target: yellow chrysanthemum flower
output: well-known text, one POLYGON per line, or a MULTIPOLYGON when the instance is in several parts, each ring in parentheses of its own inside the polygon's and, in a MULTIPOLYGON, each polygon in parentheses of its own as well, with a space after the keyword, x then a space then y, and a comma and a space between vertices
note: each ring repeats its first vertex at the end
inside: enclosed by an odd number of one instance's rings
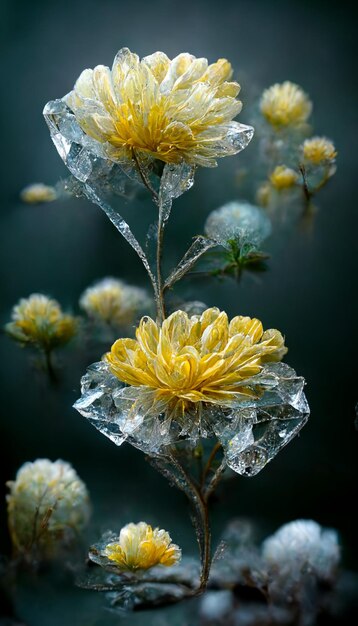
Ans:
POLYGON ((124 47, 117 53, 111 70, 103 65, 83 71, 71 92, 65 97, 65 101, 73 112, 79 124, 86 134, 103 144, 108 158, 117 161, 133 157, 133 148, 137 153, 170 163, 177 163, 184 160, 192 164, 216 166, 216 158, 235 154, 245 147, 252 137, 253 129, 232 121, 242 108, 242 104, 236 97, 240 89, 240 84, 231 81, 232 71, 230 63, 223 58, 210 66, 205 58, 196 58, 191 54, 183 53, 171 60, 161 51, 141 59, 124 47))
POLYGON ((306 122, 312 111, 312 104, 307 95, 299 86, 289 81, 280 84, 276 83, 264 91, 261 99, 260 106, 261 111, 266 120, 273 126, 277 128, 292 126, 298 126, 306 122))
POLYGON ((189 407, 201 402, 217 404, 223 406, 231 406, 244 396, 254 396, 254 392, 247 385, 248 380, 260 372, 264 364, 270 361, 279 361, 287 351, 281 333, 273 329, 263 331, 262 323, 257 319, 240 316, 235 317, 229 322, 227 314, 211 307, 200 315, 189 316, 184 311, 177 311, 168 317, 161 326, 148 317, 142 318, 136 333, 136 340, 127 338, 117 340, 105 357, 112 373, 125 383, 142 391, 137 400, 148 413, 157 414, 167 411, 180 418, 189 407))
POLYGON ((121 569, 128 570, 148 569, 157 565, 171 566, 179 562, 181 558, 181 549, 175 544, 171 543, 171 538, 167 531, 158 528, 152 529, 152 527, 143 521, 137 524, 131 523, 125 526, 121 529, 118 542, 111 543, 106 546, 104 550, 104 555, 121 569))
POLYGON ((46 185, 42 183, 34 183, 29 185, 22 190, 20 194, 21 200, 29 204, 33 204, 49 202, 53 201, 57 199, 57 194, 55 188, 51 186, 46 185))
POLYGON ((63 313, 58 302, 41 294, 33 294, 25 299, 21 299, 17 305, 13 308, 12 315, 12 321, 5 326, 6 332, 14 339, 23 344, 34 344, 46 350, 67 343, 77 331, 77 323, 74 317, 63 313))
POLYGON ((298 175, 293 169, 289 168, 284 165, 281 165, 276 167, 272 173, 269 178, 271 184, 276 190, 280 191, 291 188, 296 184, 298 179, 298 175))
POLYGON ((314 165, 319 165, 327 163, 333 163, 337 154, 333 142, 326 138, 322 137, 315 137, 305 140, 302 146, 302 152, 304 160, 309 162, 314 165))
POLYGON ((120 280, 111 278, 106 278, 85 290, 80 299, 80 306, 86 312, 88 316, 98 321, 114 325, 122 325, 132 322, 138 310, 149 306, 149 300, 144 289, 139 288, 127 285, 120 280))

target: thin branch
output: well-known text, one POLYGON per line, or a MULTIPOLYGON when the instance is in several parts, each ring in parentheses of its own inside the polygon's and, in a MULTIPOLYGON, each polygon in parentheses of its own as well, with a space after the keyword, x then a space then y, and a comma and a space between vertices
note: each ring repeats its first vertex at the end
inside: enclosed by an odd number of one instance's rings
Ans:
POLYGON ((226 461, 224 457, 220 465, 215 472, 211 480, 208 485, 204 491, 203 496, 205 502, 207 503, 210 497, 214 491, 222 476, 227 467, 226 461))
POLYGON ((142 167, 141 163, 138 157, 134 148, 132 148, 132 156, 136 166, 137 170, 144 185, 150 192, 152 195, 153 199, 156 204, 158 204, 159 200, 159 198, 158 194, 151 184, 150 181, 142 167))

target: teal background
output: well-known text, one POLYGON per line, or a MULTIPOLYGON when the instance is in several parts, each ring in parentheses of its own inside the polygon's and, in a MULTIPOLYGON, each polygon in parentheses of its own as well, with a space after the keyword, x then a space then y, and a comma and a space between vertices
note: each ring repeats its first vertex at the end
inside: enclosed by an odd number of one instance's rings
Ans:
MULTIPOLYGON (((141 285, 147 285, 142 265, 99 208, 86 201, 73 199, 39 206, 22 205, 18 192, 31 181, 55 182, 68 174, 51 142, 42 114, 43 104, 68 92, 82 69, 101 63, 110 65, 117 49, 125 45, 142 56, 161 49, 171 57, 184 50, 211 59, 229 57, 241 84, 244 107, 239 121, 250 122, 253 103, 264 87, 287 78, 303 86, 314 102, 313 122, 316 132, 334 138, 339 154, 337 175, 319 195, 315 228, 311 235, 295 229, 272 241, 270 271, 254 280, 247 275, 238 287, 233 282, 184 284, 179 293, 225 309, 230 315, 243 314, 260 317, 266 328, 277 327, 285 334, 289 352, 286 361, 305 377, 312 418, 302 432, 263 472, 253 479, 237 478, 224 484, 212 510, 215 541, 228 518, 241 515, 255 519, 264 535, 295 517, 311 518, 340 531, 345 566, 357 568, 357 519, 353 509, 357 476, 357 433, 354 428, 354 408, 356 401, 356 237, 358 223, 356 201, 356 140, 358 125, 353 63, 356 46, 356 28, 347 3, 256 1, 196 2, 93 0, 66 2, 1 1, 2 98, 0 104, 2 162, 0 254, 1 324, 7 322, 13 303, 35 291, 50 294, 76 313, 79 294, 94 280, 110 274, 141 285)), ((190 554, 196 549, 185 501, 145 461, 142 454, 126 445, 119 448, 97 432, 70 407, 79 395, 79 379, 95 356, 75 345, 62 353, 62 384, 58 390, 50 390, 31 369, 27 353, 0 336, 2 469, 0 479, 1 501, 5 496, 4 484, 23 462, 41 457, 71 461, 91 492, 94 510, 89 540, 95 540, 105 528, 119 529, 125 523, 142 519, 169 529, 174 540, 190 554)), ((176 202, 167 233, 168 266, 179 258, 212 209, 239 196, 253 200, 253 188, 248 182, 239 190, 234 179, 238 169, 249 167, 249 177, 256 175, 253 144, 237 157, 222 160, 215 170, 199 170, 194 188, 176 202)), ((18 617, 30 626, 92 623, 98 626, 119 620, 103 610, 104 598, 47 582, 46 594, 43 587, 19 595, 18 617)), ((149 198, 144 197, 124 206, 124 211, 141 232, 141 217, 154 222, 155 212, 149 198)), ((171 623, 190 623, 181 615, 190 609, 177 607, 158 615, 125 617, 132 624, 153 623, 168 613, 171 623)), ((9 552, 5 508, 1 508, 1 553, 9 552)))

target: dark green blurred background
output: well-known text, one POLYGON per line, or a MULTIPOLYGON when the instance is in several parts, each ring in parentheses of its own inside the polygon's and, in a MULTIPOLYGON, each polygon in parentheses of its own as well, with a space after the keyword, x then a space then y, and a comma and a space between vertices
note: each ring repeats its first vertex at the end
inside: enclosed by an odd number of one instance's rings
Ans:
MULTIPOLYGON (((307 394, 312 410, 310 422, 296 439, 261 474, 253 479, 238 478, 225 484, 213 508, 214 538, 230 516, 252 516, 267 534, 284 522, 303 516, 340 530, 346 567, 356 568, 357 544, 353 505, 356 499, 358 433, 354 430, 354 408, 356 401, 355 294, 357 226, 356 178, 357 89, 353 83, 356 31, 353 17, 343 3, 225 0, 221 2, 89 0, 66 2, 1 0, 2 53, 1 100, 2 185, 0 250, 1 324, 7 322, 13 303, 33 292, 46 292, 74 311, 81 291, 96 279, 111 274, 145 286, 147 279, 135 254, 120 237, 100 209, 81 199, 36 206, 22 205, 17 195, 26 184, 37 181, 52 183, 68 175, 52 143, 41 113, 45 103, 68 92, 82 69, 101 63, 110 65, 117 49, 126 45, 142 56, 161 49, 171 57, 183 51, 210 58, 227 57, 232 62, 242 87, 243 110, 239 121, 250 122, 250 105, 270 83, 289 79, 302 85, 314 101, 314 130, 335 140, 339 154, 337 174, 317 200, 320 208, 312 235, 294 229, 273 245, 269 272, 257 279, 245 278, 239 287, 230 282, 206 284, 186 282, 181 294, 226 309, 230 315, 243 314, 258 316, 266 328, 277 327, 285 334, 289 352, 286 361, 307 379, 307 394)), ((125 445, 120 449, 92 428, 71 406, 79 393, 79 379, 92 356, 75 346, 62 352, 63 380, 60 390, 51 391, 33 374, 27 354, 1 335, 1 436, 3 465, 0 478, 1 498, 4 503, 5 483, 23 462, 39 457, 60 458, 71 461, 90 489, 94 507, 92 540, 104 529, 143 519, 169 529, 176 542, 189 552, 196 550, 185 502, 144 460, 142 454, 125 445)), ((200 231, 208 211, 238 196, 253 200, 252 185, 238 189, 234 178, 238 168, 255 168, 253 144, 241 156, 222 160, 216 170, 199 171, 194 188, 175 204, 167 234, 168 254, 172 262, 181 255, 192 236, 200 231)), ((142 214, 154 222, 154 210, 148 197, 129 205, 123 210, 137 222, 142 214)), ((41 601, 32 625, 57 626, 56 611, 44 620, 41 601)), ((1 552, 8 552, 5 509, 1 507, 1 552)), ((53 606, 61 605, 61 593, 49 592, 53 606)))

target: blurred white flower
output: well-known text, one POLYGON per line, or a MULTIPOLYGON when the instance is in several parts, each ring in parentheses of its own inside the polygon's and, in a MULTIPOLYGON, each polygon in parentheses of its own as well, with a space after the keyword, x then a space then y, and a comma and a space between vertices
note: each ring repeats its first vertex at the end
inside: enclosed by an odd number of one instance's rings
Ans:
POLYGON ((260 244, 264 239, 268 237, 271 231, 271 223, 269 219, 262 209, 246 202, 233 201, 211 212, 208 217, 205 224, 205 232, 207 236, 227 247, 228 243, 233 240, 240 244, 245 243, 260 244))
POLYGON ((340 558, 340 549, 337 532, 332 529, 325 529, 313 520, 297 520, 284 525, 274 534, 265 540, 262 547, 263 560, 269 572, 274 576, 277 588, 280 585, 282 590, 294 587, 301 582, 305 575, 311 575, 320 580, 327 581, 334 580, 335 574, 340 558))
POLYGON ((52 462, 47 459, 39 459, 23 464, 18 471, 15 481, 6 482, 11 492, 7 497, 8 519, 8 524, 13 545, 16 552, 30 552, 35 549, 41 553, 48 555, 52 553, 58 544, 71 542, 85 526, 89 520, 90 510, 89 497, 86 486, 69 463, 59 460, 52 462))

